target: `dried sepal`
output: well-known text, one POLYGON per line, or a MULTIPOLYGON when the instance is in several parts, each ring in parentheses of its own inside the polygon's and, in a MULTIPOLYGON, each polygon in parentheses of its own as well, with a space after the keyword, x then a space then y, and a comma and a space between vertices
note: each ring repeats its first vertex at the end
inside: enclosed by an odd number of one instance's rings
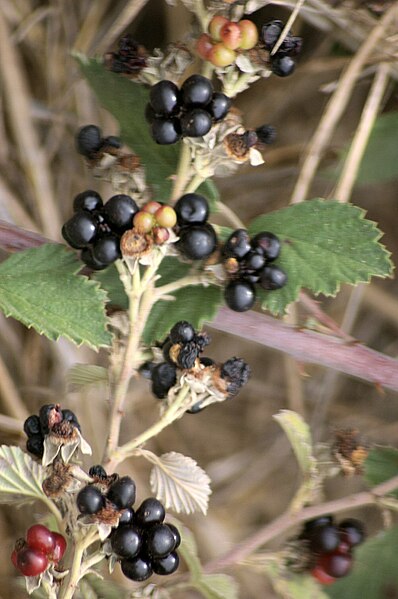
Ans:
POLYGON ((53 462, 51 471, 48 477, 43 482, 42 487, 46 496, 53 498, 57 498, 62 496, 66 493, 74 493, 79 490, 83 482, 87 482, 91 480, 80 467, 74 464, 66 464, 58 459, 57 461, 53 462))
POLYGON ((42 461, 43 466, 48 466, 53 463, 56 457, 60 454, 64 462, 68 463, 75 452, 79 448, 83 454, 91 455, 92 451, 90 446, 87 441, 83 438, 78 428, 68 421, 65 420, 54 425, 50 431, 45 437, 44 444, 44 449, 42 461))
POLYGON ((334 460, 339 464, 344 475, 348 476, 363 473, 363 466, 368 454, 368 448, 363 442, 357 429, 349 428, 350 429, 337 430, 335 433, 335 438, 331 450, 331 454, 334 460))

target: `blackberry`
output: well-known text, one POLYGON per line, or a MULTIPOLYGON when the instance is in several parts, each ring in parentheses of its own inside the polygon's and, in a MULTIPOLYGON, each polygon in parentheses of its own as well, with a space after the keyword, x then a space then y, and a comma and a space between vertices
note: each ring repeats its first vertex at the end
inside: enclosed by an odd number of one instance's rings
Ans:
POLYGON ((78 212, 83 211, 92 212, 98 210, 102 208, 103 204, 101 197, 98 193, 92 190, 88 190, 78 194, 74 199, 73 204, 73 208, 74 212, 78 212))
POLYGON ((170 351, 174 344, 170 341, 169 337, 164 344, 162 348, 162 351, 164 359, 170 364, 174 365, 174 361, 172 359, 170 355, 170 351))
POLYGON ((131 580, 135 581, 140 582, 147 580, 152 574, 152 568, 150 562, 139 556, 133 559, 123 559, 121 562, 121 568, 124 575, 131 580))
POLYGON ((145 541, 145 551, 153 558, 162 558, 169 554, 175 547, 175 538, 173 533, 170 529, 167 524, 158 524, 153 526, 147 531, 145 541))
POLYGON ((207 221, 209 214, 209 206, 206 198, 196 193, 188 193, 179 198, 174 208, 177 215, 177 221, 180 226, 191 224, 202 224, 207 221))
POLYGON ((196 339, 180 346, 179 350, 175 357, 175 361, 179 368, 185 369, 189 369, 193 367, 198 356, 201 348, 197 346, 196 339))
POLYGON ((324 515, 326 516, 321 516, 317 518, 307 521, 304 526, 304 530, 300 538, 307 538, 310 533, 315 529, 320 527, 329 526, 333 525, 333 516, 329 515, 324 515))
POLYGON ((176 367, 168 362, 164 362, 156 365, 152 372, 152 391, 154 395, 160 399, 163 399, 167 394, 170 388, 174 386, 176 382, 176 367))
POLYGON ((151 133, 152 137, 157 144, 164 145, 170 145, 175 143, 180 140, 181 135, 181 131, 180 122, 177 118, 164 119, 157 118, 153 120, 151 127, 151 133))
POLYGON ((119 194, 111 197, 104 205, 102 212, 108 225, 117 233, 121 233, 132 228, 134 215, 139 211, 139 209, 135 201, 130 196, 123 194, 119 194))
POLYGON ((281 246, 280 241, 278 237, 272 233, 263 231, 259 233, 252 238, 251 243, 253 250, 262 254, 267 261, 270 262, 276 259, 279 255, 281 246))
POLYGON ((134 517, 135 513, 133 509, 131 507, 129 508, 124 509, 119 519, 119 526, 122 526, 130 524, 134 521, 134 517))
POLYGON ((115 235, 110 234, 102 237, 95 241, 92 248, 92 255, 94 263, 109 265, 121 257, 120 246, 119 238, 115 235))
POLYGON ((354 547, 360 544, 364 541, 365 537, 365 529, 363 524, 358 519, 344 519, 338 526, 340 532, 340 536, 343 541, 347 543, 350 547, 354 547))
POLYGON ((39 416, 41 428, 43 435, 48 434, 51 428, 56 424, 62 421, 63 417, 62 412, 59 405, 53 404, 46 404, 41 407, 39 412, 39 416))
POLYGON ((149 497, 144 500, 136 511, 136 519, 139 524, 145 526, 160 523, 162 523, 165 517, 165 509, 163 505, 160 501, 153 497, 149 497))
POLYGON ((78 493, 76 501, 79 511, 83 514, 91 515, 97 513, 104 507, 105 503, 105 499, 101 493, 99 489, 94 486, 87 485, 78 493))
POLYGON ((68 421, 69 422, 80 431, 81 427, 79 422, 74 412, 68 409, 63 409, 62 412, 62 416, 64 421, 68 421))
POLYGON ((41 431, 40 420, 38 416, 36 415, 30 415, 25 421, 23 426, 25 434, 29 437, 33 436, 34 435, 41 435, 41 431))
POLYGON ((294 60, 290 57, 286 55, 280 56, 279 57, 278 53, 271 59, 271 69, 274 74, 280 77, 285 77, 290 75, 294 72, 295 68, 295 64, 294 60))
POLYGON ((250 272, 257 271, 263 268, 265 264, 265 258, 263 254, 258 253, 254 251, 250 251, 244 258, 241 263, 240 272, 250 272))
POLYGON ((328 525, 324 526, 319 526, 313 529, 309 535, 310 549, 312 553, 319 554, 330 553, 334 551, 338 548, 340 541, 340 537, 338 529, 332 525, 328 525))
POLYGON ((111 539, 111 544, 113 552, 119 557, 124 558, 133 558, 137 556, 142 546, 142 537, 140 529, 133 526, 129 525, 118 527, 113 533, 111 539))
POLYGON ((228 113, 230 109, 232 104, 232 100, 227 96, 223 93, 219 92, 215 92, 212 97, 207 109, 215 121, 217 122, 225 118, 228 113))
POLYGON ((279 20, 272 20, 263 26, 261 32, 261 37, 267 50, 271 51, 279 38, 284 26, 283 22, 279 20))
POLYGON ((92 248, 88 247, 83 249, 80 255, 80 259, 81 259, 83 263, 93 270, 102 270, 106 268, 109 264, 100 261, 94 258, 92 248))
POLYGON ((88 473, 90 477, 95 478, 105 479, 107 478, 107 474, 104 468, 100 465, 95 465, 90 468, 88 473))
POLYGON ((155 363, 153 362, 148 361, 141 365, 139 369, 140 374, 145 378, 149 380, 151 380, 154 367, 155 367, 155 363))
POLYGON ((233 357, 224 363, 221 368, 221 377, 228 382, 227 390, 230 396, 236 395, 242 386, 243 386, 247 383, 250 376, 251 370, 247 363, 242 358, 233 357))
POLYGON ((195 335, 195 331, 193 327, 189 322, 185 321, 179 321, 174 325, 170 331, 170 339, 173 344, 178 343, 185 343, 189 342, 193 340, 195 335))
POLYGON ((253 307, 256 298, 254 285, 249 282, 244 280, 238 279, 230 282, 226 287, 224 291, 224 298, 228 307, 234 311, 241 312, 247 311, 253 307))
POLYGON ((154 573, 160 575, 169 575, 174 573, 177 569, 179 565, 179 555, 174 551, 162 558, 158 559, 152 559, 152 568, 154 573))
POLYGON ((115 136, 108 136, 102 140, 101 145, 101 149, 116 149, 116 150, 121 148, 123 144, 122 143, 119 137, 115 136))
POLYGON ((271 125, 265 124, 255 129, 255 131, 259 142, 263 144, 267 144, 268 145, 274 143, 276 139, 276 129, 271 125))
POLYGON ((260 284, 263 289, 268 290, 276 290, 282 288, 286 284, 287 280, 287 276, 285 272, 280 268, 272 264, 268 266, 265 266, 260 275, 260 284))
POLYGON ((180 120, 182 135, 186 137, 201 137, 205 135, 210 131, 212 124, 212 120, 208 111, 201 108, 194 108, 188 111, 183 114, 180 120))
POLYGON ((184 107, 202 107, 206 105, 211 101, 213 94, 213 86, 210 80, 201 75, 195 74, 185 80, 181 88, 182 104, 183 102, 184 107))
POLYGON ((346 576, 350 571, 352 567, 352 555, 348 554, 342 554, 337 551, 330 553, 320 556, 317 561, 317 566, 324 570, 328 575, 334 578, 340 578, 346 576))
POLYGON ((134 504, 136 496, 136 486, 134 481, 128 476, 120 477, 116 482, 112 484, 107 494, 107 498, 119 509, 127 508, 132 506, 134 504))
POLYGON ((225 243, 222 249, 222 253, 224 257, 230 257, 238 259, 236 260, 241 260, 249 253, 252 248, 251 246, 250 237, 246 229, 237 229, 231 234, 225 243))
POLYGON ((78 211, 64 225, 62 229, 62 235, 69 245, 75 249, 82 249, 95 240, 98 229, 98 221, 95 216, 84 211, 78 211))
POLYGON ((181 543, 181 536, 177 527, 170 523, 167 524, 167 525, 171 531, 174 537, 174 542, 175 540, 174 546, 174 550, 178 548, 181 543))
POLYGON ((186 413, 191 414, 196 414, 204 410, 205 408, 206 407, 202 407, 203 402, 201 401, 199 401, 194 404, 188 409, 187 408, 186 413))
POLYGON ((167 80, 163 80, 151 87, 149 97, 150 104, 156 114, 167 117, 177 113, 179 110, 179 88, 171 81, 167 80))
POLYGON ((78 153, 88 158, 92 158, 99 150, 101 145, 101 130, 96 126, 91 124, 83 127, 79 130, 76 136, 76 148, 78 153))
POLYGON ((26 443, 26 448, 28 452, 34 455, 39 458, 43 457, 44 449, 44 437, 40 434, 34 434, 29 437, 26 443))
POLYGON ((182 227, 179 233, 180 238, 177 244, 177 249, 186 257, 193 260, 201 260, 211 255, 217 247, 217 237, 214 228, 206 222, 205 224, 188 226, 182 227))

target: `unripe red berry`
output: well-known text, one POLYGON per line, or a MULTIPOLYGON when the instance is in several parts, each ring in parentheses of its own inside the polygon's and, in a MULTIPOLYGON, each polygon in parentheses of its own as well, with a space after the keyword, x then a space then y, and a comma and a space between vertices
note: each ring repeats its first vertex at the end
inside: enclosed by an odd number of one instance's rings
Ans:
POLYGON ((14 549, 11 554, 11 560, 15 568, 18 568, 17 561, 17 551, 14 549))
POLYGON ((155 226, 152 231, 153 239, 156 245, 161 245, 164 243, 169 239, 170 235, 168 229, 163 227, 157 226, 155 226))
POLYGON ((251 21, 246 18, 238 23, 240 29, 241 35, 241 40, 239 48, 243 50, 248 50, 253 48, 257 44, 259 36, 257 28, 255 24, 251 21))
POLYGON ((233 22, 227 22, 221 29, 220 33, 222 42, 228 49, 235 50, 241 46, 242 36, 241 30, 238 24, 233 22))
POLYGON ((175 211, 173 207, 165 205, 159 208, 154 214, 157 224, 162 227, 171 228, 175 226, 177 221, 177 216, 175 211))
POLYGON ((318 564, 311 570, 311 575, 321 584, 326 586, 331 584, 335 582, 336 580, 337 579, 333 577, 326 573, 322 566, 318 564))
POLYGON ((209 35, 205 33, 203 33, 197 40, 195 45, 195 49, 200 58, 204 60, 208 60, 208 55, 213 46, 211 39, 209 35))
POLYGON ((211 20, 208 27, 209 33, 212 39, 216 41, 221 41, 221 31, 222 27, 231 22, 227 18, 220 15, 215 15, 211 20))
POLYGON ((28 546, 33 549, 37 549, 47 555, 53 551, 55 545, 55 541, 52 532, 46 527, 40 524, 37 524, 30 527, 27 532, 26 538, 28 546))
POLYGON ((158 209, 162 206, 159 202, 153 201, 148 201, 141 209, 141 211, 150 213, 151 214, 155 214, 158 209))
POLYGON ((64 537, 60 534, 56 532, 52 532, 54 540, 54 547, 53 551, 49 555, 49 559, 57 564, 61 560, 65 552, 67 547, 67 543, 64 537))
POLYGON ((236 58, 236 53, 232 50, 228 48, 221 42, 215 44, 209 52, 207 60, 217 67, 225 67, 233 64, 236 58))
POLYGON ((147 233, 152 230, 152 229, 155 224, 155 219, 153 215, 148 212, 145 212, 141 210, 135 215, 133 220, 134 228, 138 230, 139 232, 143 233, 147 233))
POLYGON ((28 545, 19 551, 17 555, 17 568, 23 575, 28 576, 36 576, 40 574, 46 570, 48 566, 48 559, 46 555, 42 552, 36 549, 30 548, 28 545))

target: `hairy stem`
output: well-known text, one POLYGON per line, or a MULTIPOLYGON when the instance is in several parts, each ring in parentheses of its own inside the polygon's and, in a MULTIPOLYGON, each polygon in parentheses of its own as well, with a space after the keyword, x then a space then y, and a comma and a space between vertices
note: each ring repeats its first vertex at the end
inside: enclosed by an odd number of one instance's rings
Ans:
POLYGON ((76 543, 74 550, 73 559, 69 574, 62 585, 61 590, 60 599, 72 599, 81 576, 81 568, 84 552, 87 548, 99 539, 98 531, 92 529, 82 538, 76 543))
POLYGON ((183 193, 191 175, 191 150, 188 144, 183 142, 181 148, 177 170, 170 199, 172 204, 176 202, 183 193))

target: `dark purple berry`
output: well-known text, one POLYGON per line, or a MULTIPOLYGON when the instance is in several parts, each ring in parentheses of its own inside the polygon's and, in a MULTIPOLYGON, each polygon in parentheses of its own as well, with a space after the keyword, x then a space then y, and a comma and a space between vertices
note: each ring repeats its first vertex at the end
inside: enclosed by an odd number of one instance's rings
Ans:
POLYGON ((202 407, 203 401, 199 401, 194 404, 187 410, 186 409, 186 413, 191 414, 196 414, 204 410, 205 408, 206 407, 202 407))
POLYGON ((36 415, 30 415, 25 421, 23 426, 25 434, 29 437, 33 436, 34 435, 41 435, 41 431, 40 420, 38 416, 36 415))
POLYGON ((276 129, 271 125, 265 124, 255 129, 255 131, 259 142, 268 145, 274 143, 276 139, 276 129))
POLYGON ((153 497, 149 497, 143 501, 139 507, 136 511, 136 519, 138 523, 144 526, 155 524, 163 522, 165 515, 165 509, 163 505, 160 501, 153 497))
POLYGON ((210 103, 207 107, 207 109, 213 118, 216 122, 221 120, 225 118, 228 113, 230 109, 232 104, 232 100, 227 96, 223 93, 219 92, 215 92, 213 95, 210 103))
POLYGON ((152 372, 152 391, 154 395, 160 399, 163 399, 167 394, 170 388, 174 386, 176 382, 176 366, 169 363, 170 362, 165 362, 156 365, 152 372))
POLYGON ((271 51, 275 45, 284 27, 283 21, 277 20, 272 20, 263 26, 261 32, 261 37, 267 50, 271 51))
POLYGON ((279 57, 277 53, 271 60, 271 69, 274 74, 280 77, 285 77, 290 75, 294 72, 295 68, 295 61, 290 57, 286 55, 279 57))
POLYGON ((139 373, 145 378, 149 380, 151 380, 154 367, 155 367, 155 363, 153 362, 148 361, 141 365, 139 369, 139 373))
POLYGON ((244 229, 238 229, 233 232, 227 240, 224 245, 222 249, 222 253, 224 257, 231 257, 241 260, 252 250, 249 233, 244 229))
POLYGON ((355 547, 363 542, 365 538, 365 529, 363 523, 356 519, 345 519, 340 523, 338 527, 340 532, 341 539, 345 542, 351 547, 355 547))
POLYGON ((119 195, 112 196, 104 205, 102 212, 108 225, 116 232, 121 233, 132 228, 134 215, 139 211, 139 209, 135 201, 130 196, 123 194, 117 194, 119 195))
POLYGON ((152 574, 152 568, 150 562, 145 560, 139 556, 133 559, 123 559, 121 562, 121 568, 124 575, 131 580, 135 581, 140 582, 147 580, 152 574))
POLYGON ((88 125, 81 128, 78 132, 76 136, 76 148, 78 153, 88 158, 92 158, 94 154, 98 151, 101 145, 101 130, 97 126, 93 125, 88 125))
POLYGON ((184 107, 202 107, 206 105, 211 101, 213 93, 213 86, 210 80, 203 76, 196 74, 186 79, 181 87, 182 101, 184 107))
POLYGON ((57 424, 63 420, 63 417, 61 409, 59 405, 53 404, 46 404, 41 407, 39 411, 39 416, 41 428, 43 435, 48 434, 49 430, 56 424, 57 424))
POLYGON ((108 234, 96 240, 92 247, 92 257, 97 263, 109 265, 121 257, 120 246, 119 238, 115 235, 111 234, 108 234))
POLYGON ((79 430, 81 430, 80 424, 74 412, 68 409, 63 409, 62 412, 62 416, 64 421, 68 421, 69 422, 75 427, 79 430))
POLYGON ((64 238, 70 246, 76 249, 81 249, 85 247, 90 243, 94 241, 98 230, 98 221, 94 215, 84 211, 79 211, 72 216, 64 225, 62 229, 62 234, 64 238))
POLYGON ((196 224, 202 224, 206 222, 209 215, 209 206, 206 198, 196 193, 189 193, 182 196, 177 202, 174 207, 177 217, 177 221, 179 225, 196 224))
POLYGON ((95 514, 103 508, 105 504, 105 499, 98 488, 89 485, 85 487, 78 493, 76 501, 77 501, 77 506, 79 510, 82 514, 95 514))
POLYGON ((278 237, 272 233, 264 231, 257 234, 252 238, 251 243, 253 250, 262 254, 268 263, 274 260, 279 256, 281 246, 280 241, 278 237))
POLYGON ((85 248, 81 251, 80 258, 84 264, 93 270, 97 270, 97 271, 105 269, 109 264, 104 263, 95 259, 93 255, 92 248, 88 247, 89 248, 85 248))
POLYGON ((177 244, 177 249, 186 257, 193 260, 201 260, 211 255, 217 247, 217 237, 214 228, 206 222, 205 224, 199 225, 186 226, 182 227, 179 233, 180 238, 177 244))
POLYGON ((224 363, 221 368, 221 377, 228 382, 227 390, 230 396, 236 395, 242 386, 244 386, 248 381, 250 376, 251 370, 248 364, 242 358, 233 357, 224 363))
POLYGON ((166 119, 164 118, 157 118, 152 122, 151 129, 151 133, 152 137, 157 144, 162 145, 170 145, 178 142, 181 136, 181 129, 179 120, 175 118, 166 119))
POLYGON ((174 546, 174 550, 178 548, 180 546, 181 542, 181 536, 179 531, 177 527, 174 525, 170 523, 167 524, 167 525, 171 531, 174 536, 175 543, 174 546))
POLYGON ((131 508, 127 508, 125 509, 124 509, 119 519, 119 526, 122 526, 133 523, 134 519, 135 511, 131 508))
POLYGON ((315 528, 319 528, 327 526, 332 526, 333 522, 333 517, 330 515, 321 516, 310 520, 305 523, 304 528, 302 535, 305 539, 315 528))
POLYGON ((179 557, 177 553, 173 551, 173 552, 162 558, 152 560, 152 568, 154 573, 160 575, 169 575, 174 573, 177 569, 179 565, 179 557))
POLYGON ((40 434, 34 434, 36 435, 31 435, 28 439, 26 443, 26 448, 28 452, 40 458, 43 456, 44 450, 44 437, 40 434))
POLYGON ((331 553, 325 554, 320 556, 317 561, 317 565, 321 567, 328 575, 334 578, 340 578, 346 576, 350 572, 352 565, 352 561, 353 559, 351 554, 343 554, 336 551, 331 553))
POLYGON ((179 90, 174 82, 167 80, 163 80, 151 87, 149 97, 151 106, 157 115, 166 116, 170 116, 178 112, 179 106, 179 90))
POLYGON ((234 311, 241 312, 247 311, 253 307, 256 298, 254 286, 247 281, 241 280, 232 280, 226 287, 224 293, 224 298, 228 307, 234 311))
POLYGON ((340 537, 338 529, 332 525, 328 525, 326 526, 320 526, 313 529, 309 535, 310 549, 312 553, 321 554, 330 553, 336 550, 340 542, 340 537))
POLYGON ((183 114, 180 121, 181 125, 181 132, 184 137, 201 137, 205 135, 210 131, 212 124, 212 120, 208 111, 202 108, 193 108, 183 114))
POLYGON ((241 267, 240 272, 250 272, 257 271, 263 268, 265 264, 265 257, 261 254, 254 251, 250 251, 244 258, 241 263, 241 267))
POLYGON ((82 192, 75 197, 73 203, 73 208, 74 212, 84 211, 91 212, 98 210, 103 207, 103 203, 101 197, 98 193, 92 190, 89 190, 82 192))
POLYGON ((153 526, 146 532, 145 543, 145 551, 153 558, 160 558, 164 557, 172 551, 175 547, 175 538, 173 533, 170 529, 167 524, 158 524, 153 526))
POLYGON ((265 266, 260 275, 260 284, 263 289, 268 290, 276 290, 282 288, 286 284, 287 280, 287 275, 282 269, 272 264, 268 266, 265 266))
POLYGON ((101 145, 101 149, 113 148, 114 149, 119 149, 122 147, 122 143, 119 137, 115 136, 107 136, 106 138, 102 139, 101 145))
POLYGON ((114 483, 110 487, 107 494, 107 498, 119 509, 127 508, 132 506, 134 504, 136 496, 136 486, 134 481, 128 476, 125 476, 120 478, 114 483))
POLYGON ((189 322, 185 321, 179 321, 174 325, 170 331, 170 339, 173 344, 180 343, 184 344, 193 340, 195 335, 195 331, 193 327, 189 322))
POLYGON ((129 525, 118 527, 113 533, 111 539, 111 544, 113 552, 118 556, 124 558, 132 558, 136 557, 140 550, 142 545, 142 538, 140 529, 134 526, 129 525))
POLYGON ((103 479, 107 478, 107 474, 104 468, 100 465, 95 465, 90 468, 88 473, 90 477, 103 479))

